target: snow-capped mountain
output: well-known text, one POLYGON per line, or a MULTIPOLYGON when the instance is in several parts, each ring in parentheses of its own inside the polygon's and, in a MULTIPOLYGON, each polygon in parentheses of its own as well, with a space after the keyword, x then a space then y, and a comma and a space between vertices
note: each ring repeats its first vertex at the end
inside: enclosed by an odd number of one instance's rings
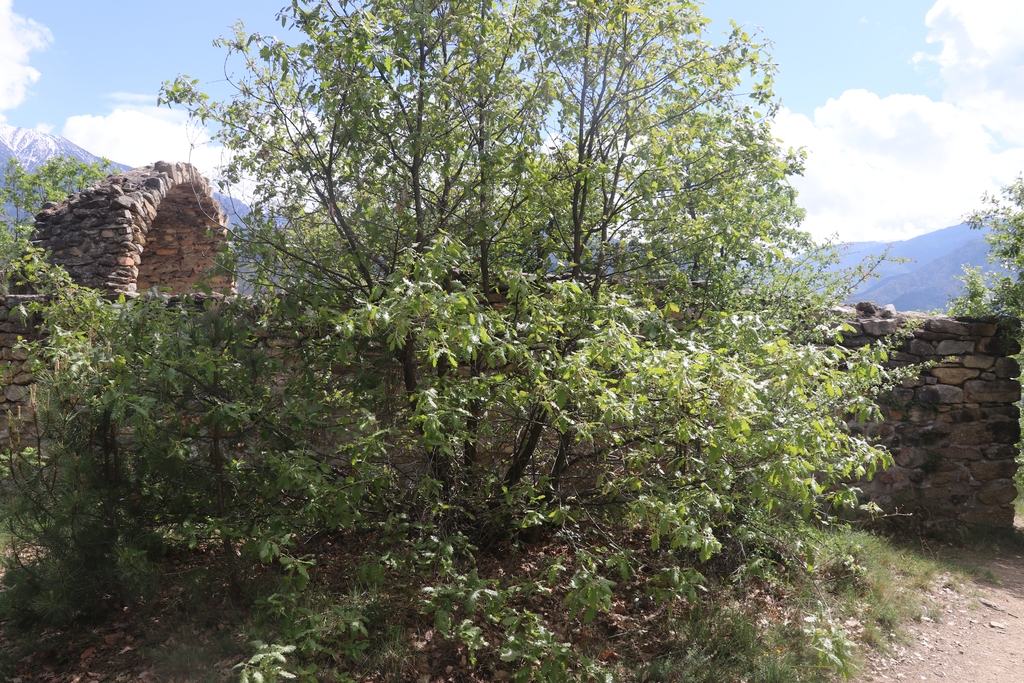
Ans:
MULTIPOLYGON (((17 158, 24 168, 30 172, 35 170, 48 159, 55 156, 69 156, 86 163, 100 162, 101 158, 74 144, 65 138, 33 129, 22 128, 0 123, 0 169, 11 158, 17 158)), ((120 164, 114 164, 121 170, 130 170, 130 167, 120 164)))
MULTIPOLYGON (((10 158, 16 158, 25 170, 32 172, 36 170, 48 159, 57 156, 69 156, 86 163, 101 162, 101 157, 97 156, 62 137, 33 129, 22 128, 0 123, 0 174, 10 158)), ((215 191, 214 196, 228 213, 233 227, 237 229, 242 225, 241 221, 249 212, 249 207, 245 204, 215 191)), ((112 164, 117 171, 129 171, 133 167, 115 162, 112 164)))
MULTIPOLYGON (((37 130, 11 126, 0 122, 0 173, 10 158, 16 158, 25 170, 32 172, 36 170, 47 160, 56 156, 69 156, 86 163, 101 162, 101 157, 97 156, 62 137, 37 130)), ((215 191, 214 195, 229 214, 234 222, 236 216, 246 216, 250 208, 237 200, 233 200, 215 191)), ((132 167, 121 163, 113 162, 114 168, 118 171, 129 171, 132 167)))

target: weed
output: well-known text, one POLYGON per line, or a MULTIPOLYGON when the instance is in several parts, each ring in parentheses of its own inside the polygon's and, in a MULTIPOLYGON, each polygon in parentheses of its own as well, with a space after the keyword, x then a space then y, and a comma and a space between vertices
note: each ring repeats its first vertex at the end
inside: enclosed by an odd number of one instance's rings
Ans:
MULTIPOLYGON (((920 469, 925 473, 928 474, 937 472, 943 460, 941 454, 934 450, 928 449, 926 458, 920 469)), ((934 438, 930 441, 925 441, 922 434, 922 442, 927 443, 934 442, 934 438)))

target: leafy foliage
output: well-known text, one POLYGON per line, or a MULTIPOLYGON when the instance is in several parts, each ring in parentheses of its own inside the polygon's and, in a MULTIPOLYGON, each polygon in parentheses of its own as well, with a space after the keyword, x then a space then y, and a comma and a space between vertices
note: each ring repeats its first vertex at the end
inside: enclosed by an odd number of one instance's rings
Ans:
MULTIPOLYGON (((372 611, 411 605, 475 662, 509 665, 516 680, 578 680, 602 675, 601 656, 576 649, 534 603, 557 604, 569 623, 587 629, 630 595, 669 611, 698 602, 706 568, 728 548, 742 548, 739 575, 761 572, 800 519, 827 519, 828 506, 857 504, 847 482, 872 473, 887 457, 844 429, 843 415, 871 418, 884 350, 847 351, 832 344, 839 324, 825 313, 849 285, 823 273, 825 255, 796 227, 801 216, 787 178, 800 171, 801 155, 779 149, 770 130, 772 68, 764 47, 737 28, 720 46, 707 41, 696 4, 659 2, 376 2, 293 4, 281 16, 307 38, 297 46, 239 32, 221 43, 247 63, 235 100, 213 103, 186 77, 165 86, 164 98, 213 123, 233 155, 228 178, 251 180, 255 207, 235 244, 261 295, 255 303, 208 299, 108 301, 53 278, 51 302, 37 310, 50 337, 39 348, 39 449, 11 452, 1 515, 13 540, 6 601, 27 619, 56 622, 93 609, 104 594, 126 601, 143 594, 155 560, 170 546, 221 548, 237 594, 262 565, 278 567, 278 583, 258 604, 300 656, 351 666, 374 655, 372 611), (309 592, 321 570, 301 542, 323 532, 378 539, 349 580, 354 594, 330 603, 309 592), (555 534, 574 548, 535 577, 501 581, 481 573, 480 560, 495 549, 555 534), (80 590, 61 573, 66 565, 88 578, 80 590)), ((263 649, 246 670, 273 673, 285 650, 263 649)), ((826 623, 815 638, 832 648, 839 636, 826 623)))
POLYGON ((33 172, 26 171, 16 158, 9 159, 0 180, 0 292, 6 293, 17 264, 30 247, 29 237, 33 228, 32 218, 42 204, 49 201, 59 201, 68 195, 82 190, 92 183, 103 178, 114 166, 106 159, 88 165, 71 157, 54 157, 49 159, 33 172))
POLYGON ((986 283, 979 273, 965 272, 965 292, 954 304, 961 309, 968 308, 982 312, 1002 314, 1019 319, 1024 311, 1024 289, 1021 284, 1024 271, 1024 254, 1022 250, 1024 237, 1024 178, 1019 178, 1002 190, 1001 197, 986 194, 983 200, 985 207, 968 216, 968 223, 975 229, 988 228, 989 259, 1009 273, 990 277, 986 283))
POLYGON ((955 278, 961 281, 963 289, 963 293, 951 299, 947 306, 947 314, 955 316, 982 317, 992 314, 994 309, 993 292, 985 275, 979 267, 963 266, 963 275, 955 278))

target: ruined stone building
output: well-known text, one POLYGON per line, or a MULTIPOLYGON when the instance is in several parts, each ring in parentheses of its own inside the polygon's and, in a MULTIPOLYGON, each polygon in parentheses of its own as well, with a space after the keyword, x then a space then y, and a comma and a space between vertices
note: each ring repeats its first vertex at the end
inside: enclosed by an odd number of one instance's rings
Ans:
POLYGON ((134 294, 154 287, 174 293, 188 292, 203 275, 214 291, 229 291, 234 284, 229 274, 215 272, 216 258, 226 239, 227 216, 213 195, 209 181, 189 164, 158 162, 106 179, 59 203, 47 202, 37 216, 34 243, 51 253, 52 261, 64 267, 77 283, 117 294, 134 294))

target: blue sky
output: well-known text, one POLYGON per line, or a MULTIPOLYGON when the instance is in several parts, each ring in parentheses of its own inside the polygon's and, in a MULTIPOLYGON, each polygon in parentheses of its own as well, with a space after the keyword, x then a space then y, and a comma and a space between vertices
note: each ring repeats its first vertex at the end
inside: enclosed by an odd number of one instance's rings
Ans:
POLYGON ((730 18, 749 29, 755 28, 774 43, 773 56, 781 68, 775 83, 783 104, 794 111, 809 115, 831 97, 838 97, 847 89, 864 88, 883 96, 898 93, 915 93, 940 98, 942 91, 937 69, 913 65, 914 54, 926 48, 927 30, 923 19, 936 0, 861 0, 854 2, 827 0, 712 0, 705 5, 704 14, 713 20, 712 31, 726 30, 730 18))
MULTIPOLYGON (((786 145, 803 146, 809 155, 805 176, 795 182, 808 213, 805 227, 821 239, 834 234, 845 240, 902 239, 951 225, 980 204, 981 194, 1008 182, 1024 170, 1024 3, 1020 0, 865 0, 853 3, 822 0, 709 0, 704 7, 713 37, 724 32, 731 18, 774 42, 773 57, 780 67, 775 89, 784 107, 774 123, 776 133, 786 145)), ((203 80, 209 92, 223 94, 223 52, 210 44, 240 18, 249 30, 285 35, 275 16, 284 0, 180 0, 172 4, 58 0, 0 0, 0 122, 59 133, 89 150, 135 166, 165 158, 189 159, 211 173, 220 159, 220 150, 206 145, 204 133, 187 124, 183 113, 154 107, 159 84, 183 72, 203 80)))

